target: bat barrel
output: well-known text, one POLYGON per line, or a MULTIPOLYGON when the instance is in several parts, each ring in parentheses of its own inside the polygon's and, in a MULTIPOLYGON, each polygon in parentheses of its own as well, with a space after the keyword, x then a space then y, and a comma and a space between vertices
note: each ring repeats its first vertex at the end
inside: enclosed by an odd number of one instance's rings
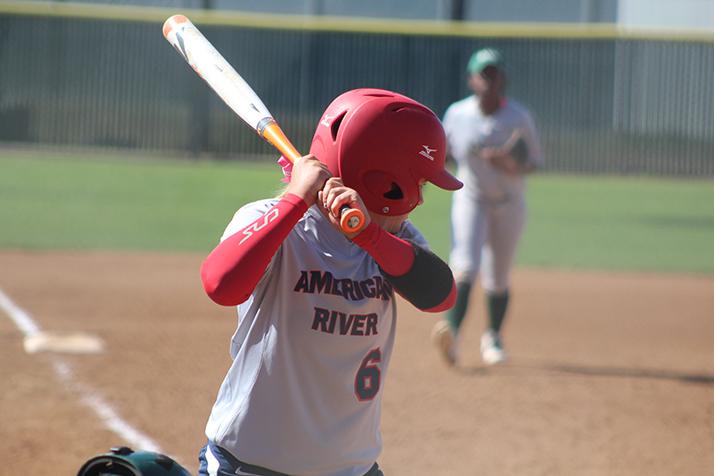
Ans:
MULTIPOLYGON (((286 136, 259 97, 248 84, 193 24, 185 15, 177 14, 170 17, 164 22, 162 30, 164 37, 194 70, 242 120, 293 163, 302 156, 286 136)), ((341 216, 341 226, 344 232, 353 233, 360 230, 366 221, 362 211, 345 207, 341 216)))
POLYGON ((165 21, 162 29, 163 35, 168 40, 170 32, 180 25, 190 23, 190 21, 185 15, 177 14, 170 17, 165 21))

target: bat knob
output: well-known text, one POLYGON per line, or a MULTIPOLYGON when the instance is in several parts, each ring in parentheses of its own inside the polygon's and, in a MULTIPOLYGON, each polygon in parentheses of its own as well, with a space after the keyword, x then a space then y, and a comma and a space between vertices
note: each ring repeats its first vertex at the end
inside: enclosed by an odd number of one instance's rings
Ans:
POLYGON ((168 18, 164 23, 162 30, 164 37, 168 39, 169 34, 173 29, 182 24, 187 23, 191 23, 186 16, 180 14, 176 14, 168 18))
POLYGON ((355 233, 361 230, 365 221, 363 213, 357 209, 347 207, 343 207, 341 212, 340 225, 342 230, 347 233, 355 233))

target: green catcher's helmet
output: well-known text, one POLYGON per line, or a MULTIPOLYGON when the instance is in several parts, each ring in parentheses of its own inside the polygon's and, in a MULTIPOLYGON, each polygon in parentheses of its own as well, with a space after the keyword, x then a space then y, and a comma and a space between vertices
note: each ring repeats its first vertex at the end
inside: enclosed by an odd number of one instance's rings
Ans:
POLYGON ((88 460, 80 469, 76 476, 191 476, 188 470, 166 455, 147 451, 135 451, 127 447, 114 447, 108 453, 96 456, 88 460))

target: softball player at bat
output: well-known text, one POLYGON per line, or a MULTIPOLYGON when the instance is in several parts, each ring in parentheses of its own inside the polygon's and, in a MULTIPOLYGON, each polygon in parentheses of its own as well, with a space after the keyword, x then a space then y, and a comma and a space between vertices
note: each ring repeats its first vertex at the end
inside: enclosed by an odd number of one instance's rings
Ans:
POLYGON ((474 94, 453 104, 447 109, 443 122, 447 136, 449 154, 457 164, 459 178, 465 186, 453 195, 451 218, 452 222, 452 248, 449 261, 457 282, 457 297, 455 305, 446 315, 446 319, 435 326, 432 335, 436 345, 448 363, 453 366, 457 360, 458 337, 462 322, 466 314, 472 287, 480 271, 488 312, 488 326, 481 338, 481 355, 484 362, 490 364, 502 363, 506 358, 501 337, 502 327, 508 306, 510 293, 510 273, 517 245, 526 221, 525 185, 524 175, 532 172, 543 164, 539 139, 530 114, 523 106, 505 95, 506 78, 501 52, 488 48, 475 52, 468 63, 469 85, 474 94))
POLYGON ((446 138, 439 120, 428 108, 406 97, 386 90, 358 89, 341 94, 327 107, 317 127, 309 154, 294 164, 287 187, 280 197, 247 204, 237 211, 218 245, 202 263, 201 274, 204 289, 217 304, 238 307, 239 320, 229 348, 233 361, 221 386, 206 427, 207 445, 201 450, 199 474, 352 476, 383 475, 376 462, 381 450, 380 413, 383 386, 395 339, 396 315, 395 292, 426 312, 441 312, 453 306, 456 288, 449 266, 429 250, 424 237, 406 217, 422 200, 421 189, 426 181, 452 191, 463 185, 445 169, 446 138), (365 214, 367 226, 355 234, 342 234, 337 218, 343 205, 359 209, 365 214))

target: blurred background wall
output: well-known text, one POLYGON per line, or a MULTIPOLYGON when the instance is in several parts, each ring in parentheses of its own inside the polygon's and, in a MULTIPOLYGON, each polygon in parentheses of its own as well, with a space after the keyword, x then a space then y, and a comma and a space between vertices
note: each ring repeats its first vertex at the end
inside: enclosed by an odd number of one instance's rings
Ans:
MULTIPOLYGON (((357 2, 350 0, 263 0, 259 2, 252 0, 72 0, 78 3, 127 5, 226 10, 283 14, 355 16, 363 17, 444 20, 450 19, 472 21, 507 22, 578 22, 585 23, 600 22, 636 26, 676 27, 685 28, 714 26, 714 2, 709 0, 482 0, 364 0, 357 2)), ((57 2, 68 3, 64 0, 53 0, 57 2)))
POLYGON ((281 15, 256 14, 256 3, 240 0, 96 0, 92 2, 0 2, 0 143, 122 149, 197 156, 238 157, 272 154, 191 71, 161 36, 162 21, 175 12, 184 11, 255 89, 300 149, 306 151, 321 111, 339 92, 356 87, 380 87, 397 90, 425 103, 441 116, 451 102, 467 95, 465 65, 474 49, 490 45, 501 49, 506 55, 510 94, 531 108, 541 132, 549 170, 565 172, 714 176, 714 35, 695 30, 705 22, 698 6, 710 7, 714 2, 609 0, 506 0, 494 3, 480 0, 395 0, 391 2, 318 0, 260 2, 260 10, 281 15), (685 32, 638 30, 642 25, 687 28, 685 32), (674 4, 700 15, 665 15, 674 4))

